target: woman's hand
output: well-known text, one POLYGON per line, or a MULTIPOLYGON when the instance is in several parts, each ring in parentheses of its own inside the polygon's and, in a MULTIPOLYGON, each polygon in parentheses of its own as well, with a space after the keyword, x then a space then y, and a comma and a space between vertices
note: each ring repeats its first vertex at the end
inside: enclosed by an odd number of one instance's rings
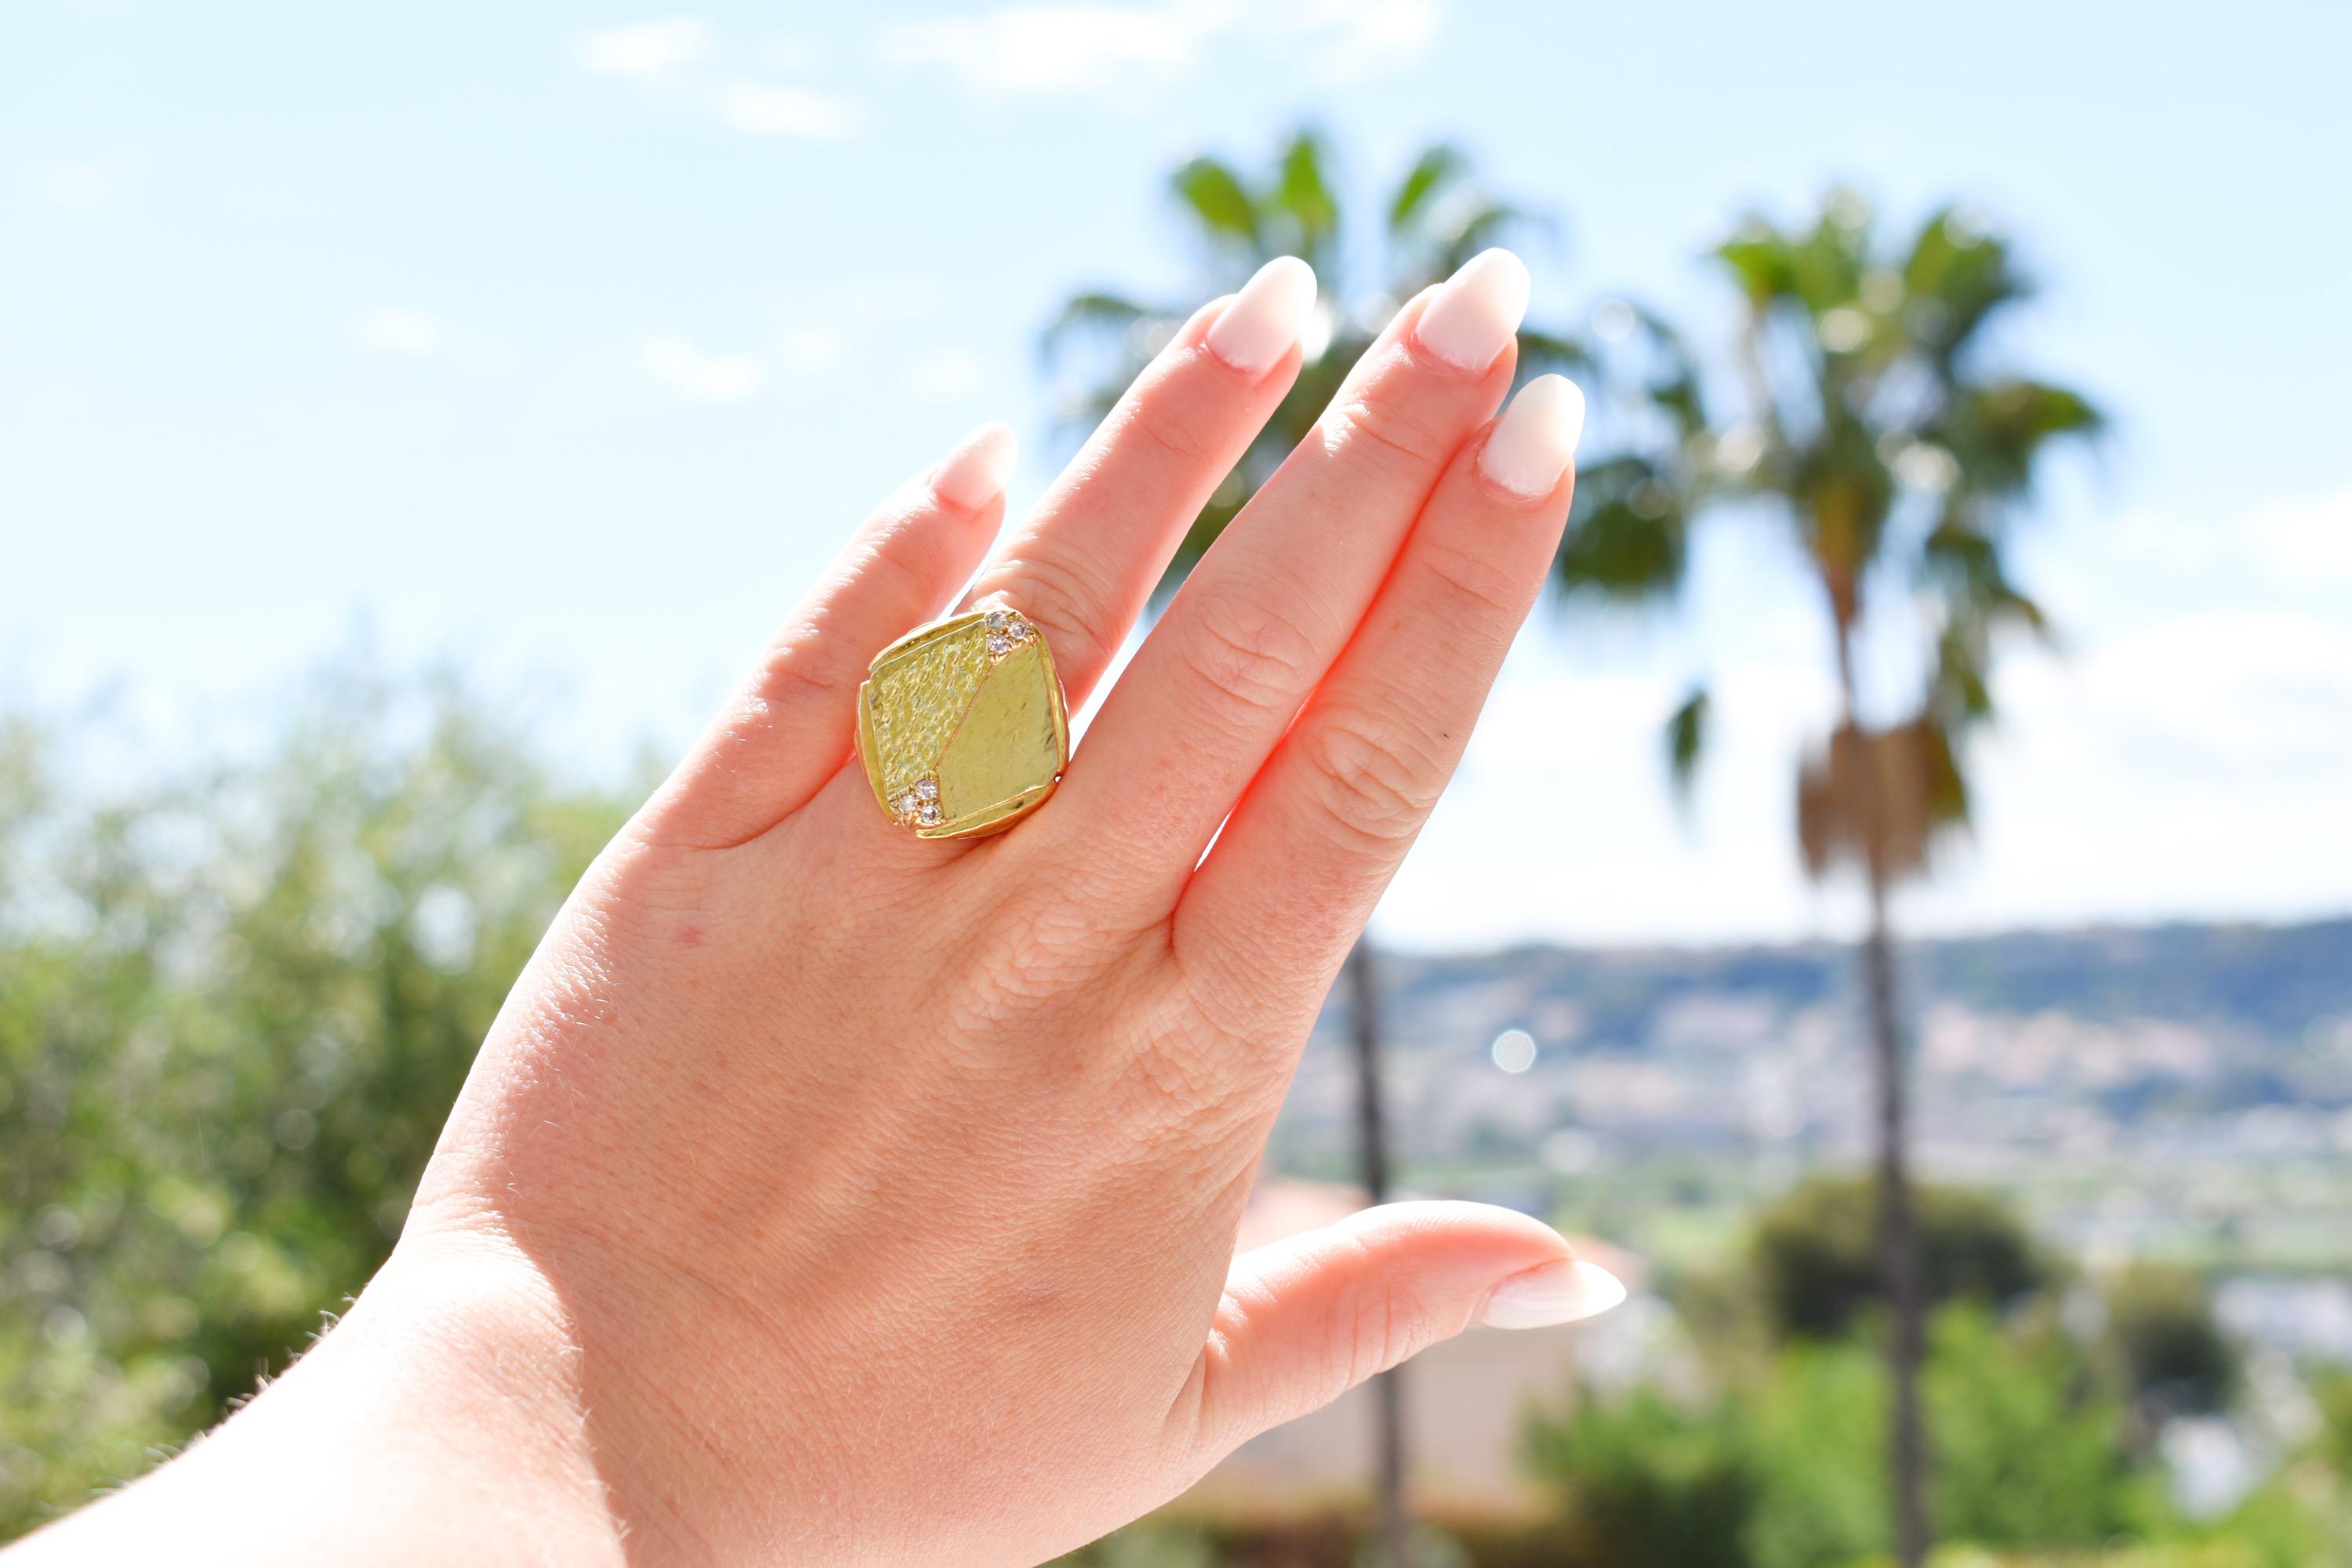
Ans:
POLYGON ((1313 431, 1190 576, 1108 695, 1054 798, 1001 837, 926 843, 880 813, 851 752, 856 689, 871 658, 971 578, 1043 627, 1075 705, 1099 682, 1188 525, 1292 384, 1315 283, 1302 262, 1280 260, 1192 321, 1140 378, 1032 516, 992 553, 1012 437, 990 426, 885 504, 783 630, 729 709, 583 881, 511 994, 454 1111, 395 1255, 341 1327, 219 1436, 83 1525, 131 1529, 149 1486, 227 1519, 237 1557, 361 1560, 1025 1563, 1070 1549, 1176 1494, 1238 1443, 1477 1321, 1559 1321, 1610 1304, 1612 1284, 1537 1221, 1477 1205, 1406 1204, 1235 1259, 1235 1226, 1297 1058, 1334 974, 1455 764, 1490 682, 1541 584, 1567 510, 1581 398, 1556 376, 1530 383, 1501 415, 1528 280, 1515 258, 1491 251, 1402 310, 1313 431), (269 1520, 238 1475, 269 1469, 269 1520))

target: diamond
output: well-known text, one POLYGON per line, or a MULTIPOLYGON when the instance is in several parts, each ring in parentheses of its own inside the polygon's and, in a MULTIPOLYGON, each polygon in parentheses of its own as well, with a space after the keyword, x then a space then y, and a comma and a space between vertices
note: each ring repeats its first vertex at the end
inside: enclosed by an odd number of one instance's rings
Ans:
POLYGON ((1001 609, 987 611, 983 617, 983 624, 989 632, 1001 632, 1005 630, 1012 618, 1010 612, 1001 609))
POLYGON ((909 791, 901 794, 893 801, 893 808, 902 816, 914 814, 919 803, 915 792, 909 791))
POLYGON ((912 793, 919 801, 928 802, 936 800, 939 795, 939 786, 936 780, 929 777, 917 781, 912 793))
POLYGON ((916 813, 919 823, 924 826, 937 826, 942 819, 941 808, 936 801, 922 803, 916 813))
POLYGON ((992 658, 1000 658, 1008 653, 1013 646, 1012 638, 1002 633, 992 633, 986 637, 984 646, 987 653, 992 658))
POLYGON ((1009 637, 1016 643, 1026 642, 1034 635, 1034 627, 1025 621, 1015 621, 1007 628, 1009 637))

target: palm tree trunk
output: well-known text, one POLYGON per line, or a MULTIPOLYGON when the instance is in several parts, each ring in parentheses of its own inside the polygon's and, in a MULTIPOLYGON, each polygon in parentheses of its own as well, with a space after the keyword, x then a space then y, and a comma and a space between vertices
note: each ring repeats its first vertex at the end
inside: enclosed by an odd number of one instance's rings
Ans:
POLYGON ((1907 1068, 1901 1037, 1885 879, 1874 867, 1871 876, 1870 922, 1864 952, 1876 1090, 1879 1254, 1889 1308, 1888 1358, 1892 1403, 1889 1458, 1897 1556, 1904 1568, 1921 1568, 1932 1542, 1927 1500, 1927 1458, 1918 1380, 1924 1352, 1924 1305, 1908 1170, 1907 1068))
MULTIPOLYGON (((1875 759, 1867 750, 1856 774, 1864 798, 1854 803, 1864 828, 1870 915, 1862 956, 1875 1091, 1878 1252, 1889 1311, 1887 1354, 1891 1400, 1888 1459, 1897 1561, 1902 1568, 1923 1568, 1933 1541, 1927 1496, 1927 1448, 1918 1384, 1925 1341, 1925 1311, 1909 1177, 1907 1064, 1901 1030, 1888 905, 1888 877, 1875 759)), ((1850 625, 1842 616, 1837 624, 1838 668, 1845 722, 1860 735, 1850 625)))
MULTIPOLYGON (((1358 1130, 1361 1182, 1372 1204, 1385 1203, 1391 1188, 1387 1123, 1381 1074, 1381 1024, 1375 956, 1368 936, 1360 937, 1346 963, 1358 1079, 1358 1130)), ((1374 1377, 1371 1388, 1376 1411, 1376 1546, 1370 1561, 1380 1568, 1408 1568, 1410 1519, 1406 1505, 1407 1462, 1403 1410, 1403 1368, 1398 1366, 1374 1377)))

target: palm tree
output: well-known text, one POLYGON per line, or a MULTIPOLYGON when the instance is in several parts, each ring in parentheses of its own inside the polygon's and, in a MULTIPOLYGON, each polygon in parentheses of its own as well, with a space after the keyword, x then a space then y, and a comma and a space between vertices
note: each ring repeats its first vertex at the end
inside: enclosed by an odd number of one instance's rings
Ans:
MULTIPOLYGON (((1929 1548, 1925 1436, 1916 1388, 1925 1319, 1909 1185, 1907 1063, 1888 909, 1894 886, 1927 871, 1931 849, 1969 821, 1965 741, 1994 716, 1990 665, 2000 633, 2048 634, 2044 613, 2009 576, 2003 545, 2053 444, 2097 432, 2101 416, 2082 394, 2001 369, 1988 330, 2031 293, 2008 245, 1958 209, 1937 211, 1897 246, 1875 244, 1869 205, 1851 192, 1832 191, 1811 224, 1785 229, 1753 216, 1713 254, 1742 296, 1740 328, 1729 358, 1740 416, 1717 428, 1704 419, 1687 355, 1663 329, 1654 334, 1656 437, 1639 451, 1584 470, 1559 568, 1564 587, 1635 598, 1678 584, 1692 520, 1723 501, 1762 506, 1790 530, 1822 592, 1840 701, 1837 727, 1799 768, 1797 830, 1805 867, 1817 879, 1845 867, 1860 872, 1869 917, 1859 953, 1875 1097, 1878 1247, 1889 1312, 1890 1471, 1899 1561, 1916 1568, 1929 1548), (1858 645, 1916 623, 1930 645, 1924 679, 1890 707, 1863 699, 1858 645)), ((1667 758, 1678 787, 1685 790, 1706 743, 1709 696, 1697 688, 1666 724, 1667 758)))
MULTIPOLYGON (((1164 600, 1290 451, 1304 440, 1346 376, 1402 303, 1512 230, 1542 226, 1532 215, 1483 194, 1461 152, 1441 144, 1423 151, 1387 196, 1381 231, 1382 276, 1370 289, 1352 289, 1345 270, 1343 213, 1328 147, 1315 132, 1302 130, 1290 136, 1264 178, 1253 179, 1220 159, 1198 157, 1174 172, 1170 187, 1219 289, 1234 288, 1276 255, 1297 255, 1315 268, 1322 289, 1298 380, 1230 477, 1195 520, 1160 586, 1164 600)), ((1087 292, 1071 299, 1045 335, 1047 362, 1082 378, 1067 411, 1072 426, 1088 428, 1103 416, 1145 362, 1171 338, 1190 311, 1176 305, 1146 303, 1112 292, 1087 292)), ((1359 1079, 1358 1126, 1361 1182, 1374 1204, 1388 1197, 1391 1165, 1380 1071, 1381 1029, 1377 958, 1368 938, 1352 952, 1345 973, 1359 1079)), ((1405 1568, 1410 1549, 1401 1368, 1377 1378, 1379 1540, 1374 1552, 1391 1568, 1405 1568)), ((1587 364, 1584 348, 1563 334, 1524 329, 1518 336, 1524 374, 1587 364)))

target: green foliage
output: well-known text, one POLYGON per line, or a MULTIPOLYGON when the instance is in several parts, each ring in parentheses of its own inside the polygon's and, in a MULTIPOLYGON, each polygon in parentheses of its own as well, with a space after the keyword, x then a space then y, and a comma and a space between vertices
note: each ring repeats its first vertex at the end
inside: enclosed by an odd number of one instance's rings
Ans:
POLYGON ((1884 1460, 1886 1404, 1884 1372, 1874 1352, 1858 1343, 1796 1343, 1772 1356, 1760 1378, 1742 1385, 1735 1405, 1740 1413, 1759 1480, 1759 1504, 1749 1539, 1753 1562, 1762 1568, 1848 1562, 1884 1543, 1889 1532, 1884 1460))
MULTIPOLYGON (((1536 1417, 1528 1435, 1531 1461, 1561 1496, 1568 1563, 1581 1568, 1664 1563, 1782 1568, 1858 1562, 1885 1549, 1889 1529, 1883 1468, 1886 1372, 1868 1345, 1847 1341, 1791 1342, 1706 1405, 1686 1409, 1645 1388, 1617 1402, 1586 1403, 1564 1417, 1536 1417)), ((2145 1521, 2150 1479, 2123 1443, 2121 1405, 2097 1388, 2088 1360, 2064 1334, 2032 1324, 2002 1326, 1979 1307, 1948 1307, 1936 1320, 1924 1387, 1937 1436, 1930 1479, 1938 1529, 1948 1539, 1983 1548, 2091 1548, 2145 1521)))
POLYGON ((2345 1483, 2352 1484, 2352 1370, 2327 1369, 2314 1379, 2311 1392, 2320 1423, 2312 1443, 2312 1457, 2345 1483))
MULTIPOLYGON (((1876 1246, 1876 1184, 1864 1177, 1822 1177, 1803 1184, 1764 1210, 1755 1222, 1749 1250, 1757 1291, 1774 1331, 1783 1336, 1832 1339, 1851 1333, 1860 1317, 1885 1301, 1876 1246)), ((1913 1199, 1926 1300, 1931 1305, 1962 1300, 2003 1306, 2047 1283, 2048 1270, 2019 1218, 1994 1198, 1957 1188, 1917 1187, 1913 1199)))
POLYGON ((1588 1403, 1563 1418, 1535 1417, 1528 1438, 1532 1463, 1560 1492, 1566 1531, 1566 1561, 1581 1568, 1633 1568, 1636 1564, 1675 1563, 1684 1568, 1745 1568, 1753 1561, 1746 1542, 1758 1508, 1761 1481, 1738 1411, 1728 1404, 1694 1412, 1681 1408, 1653 1389, 1642 1388, 1618 1403, 1588 1403))
POLYGON ((2105 1286, 2105 1342, 2126 1386, 2154 1415, 2211 1414, 2226 1408, 2235 1390, 2238 1375, 2237 1353, 2215 1319, 2205 1282, 2196 1272, 2177 1267, 2140 1262, 2105 1286))
POLYGON ((2098 1384, 2082 1349, 2060 1331, 2040 1323, 2000 1328, 1979 1308, 1958 1308, 1938 1316, 1923 1384, 1934 1439, 1933 1508, 1939 1531, 1950 1539, 1993 1546, 2091 1546, 2130 1528, 2138 1510, 2140 1485, 2126 1447, 2122 1403, 2098 1384))
POLYGON ((271 750, 252 761, 132 788, 97 790, 51 738, 21 719, 0 729, 0 1539, 21 1531, 186 1439, 287 1361, 381 1262, 475 1048, 555 906, 623 816, 618 802, 560 790, 501 726, 446 681, 399 689, 342 674, 321 679, 271 750))

